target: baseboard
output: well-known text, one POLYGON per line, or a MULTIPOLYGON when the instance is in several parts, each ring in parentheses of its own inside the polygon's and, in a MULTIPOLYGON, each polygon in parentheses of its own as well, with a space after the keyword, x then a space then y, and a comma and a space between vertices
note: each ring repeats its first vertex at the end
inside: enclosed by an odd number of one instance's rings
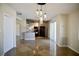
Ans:
MULTIPOLYGON (((3 51, 1 54, 0 52, 1 55, 0 56, 4 56, 3 51)), ((2 51, 1 48, 0 51, 2 51)))
POLYGON ((64 45, 56 44, 60 47, 69 47, 66 45, 64 45))
POLYGON ((3 53, 3 55, 4 57, 6 53, 13 49, 13 48, 17 48, 15 47, 12 48, 7 51, 7 52, 3 53))
POLYGON ((59 47, 67 47, 67 45, 62 45, 59 47))
POLYGON ((78 51, 71 47, 67 45, 64 45, 56 44, 60 47, 67 47, 75 52, 79 54, 79 51, 78 51))
POLYGON ((73 48, 69 46, 67 47, 69 48, 75 52, 79 54, 79 51, 78 51, 73 48))

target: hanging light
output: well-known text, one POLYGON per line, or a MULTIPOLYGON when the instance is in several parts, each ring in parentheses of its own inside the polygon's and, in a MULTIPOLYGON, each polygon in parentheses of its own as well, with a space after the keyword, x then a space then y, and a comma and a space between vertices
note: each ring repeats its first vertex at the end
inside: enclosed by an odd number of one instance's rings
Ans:
POLYGON ((40 14, 41 17, 43 13, 41 8, 39 12, 40 14))
POLYGON ((40 17, 40 24, 43 24, 43 17, 40 17))
POLYGON ((42 10, 42 4, 40 7, 40 15, 41 17, 43 13, 42 10))
POLYGON ((37 8, 36 13, 40 20, 40 24, 43 24, 43 20, 47 18, 46 11, 44 14, 43 9, 42 7, 47 3, 37 3, 40 7, 40 9, 38 9, 37 8))
POLYGON ((46 12, 44 15, 44 19, 48 18, 47 17, 46 12))
POLYGON ((37 8, 36 13, 38 17, 39 14, 39 10, 37 8))

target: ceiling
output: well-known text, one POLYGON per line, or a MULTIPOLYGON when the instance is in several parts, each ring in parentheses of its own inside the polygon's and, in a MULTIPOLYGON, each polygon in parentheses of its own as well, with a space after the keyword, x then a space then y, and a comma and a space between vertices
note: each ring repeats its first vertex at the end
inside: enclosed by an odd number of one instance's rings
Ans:
MULTIPOLYGON (((75 11, 76 10, 78 10, 79 6, 79 4, 75 3, 68 3, 70 4, 66 3, 48 3, 47 2, 46 7, 47 8, 43 7, 44 9, 47 13, 47 19, 50 20, 51 19, 55 16, 59 14, 68 14, 75 11)), ((38 20, 36 13, 35 13, 37 8, 39 8, 36 3, 10 3, 7 5, 9 5, 15 9, 18 13, 22 13, 23 14, 19 17, 26 18, 36 20, 38 20)))

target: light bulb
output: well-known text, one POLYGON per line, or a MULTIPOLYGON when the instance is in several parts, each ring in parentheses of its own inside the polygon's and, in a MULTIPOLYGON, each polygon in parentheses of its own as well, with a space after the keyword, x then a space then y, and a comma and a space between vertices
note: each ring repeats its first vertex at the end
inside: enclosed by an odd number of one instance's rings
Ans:
POLYGON ((44 15, 44 19, 48 18, 47 17, 46 12, 44 15))
POLYGON ((38 27, 39 24, 37 23, 34 25, 38 27))
POLYGON ((43 12, 42 14, 42 10, 40 10, 40 16, 42 16, 43 12))
POLYGON ((43 19, 44 18, 40 17, 40 24, 43 24, 43 19))
POLYGON ((39 10, 37 8, 36 13, 38 17, 39 14, 39 10))

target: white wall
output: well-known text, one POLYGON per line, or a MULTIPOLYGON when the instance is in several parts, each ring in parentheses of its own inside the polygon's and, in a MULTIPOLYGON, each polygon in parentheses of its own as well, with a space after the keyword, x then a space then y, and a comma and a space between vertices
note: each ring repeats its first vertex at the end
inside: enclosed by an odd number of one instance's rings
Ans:
POLYGON ((75 11, 77 12, 72 13, 69 15, 68 24, 68 47, 69 47, 73 50, 79 53, 79 11, 75 11))
POLYGON ((56 25, 57 31, 56 30, 57 34, 56 32, 57 39, 58 40, 56 40, 58 45, 62 47, 66 47, 67 43, 67 20, 68 16, 64 14, 59 14, 61 15, 57 15, 56 19, 56 23, 57 27, 56 25))
MULTIPOLYGON (((19 32, 20 30, 20 35, 16 35, 18 40, 21 39, 23 39, 24 38, 23 33, 26 32, 27 28, 26 24, 26 20, 18 16, 17 15, 16 21, 16 25, 17 27, 15 28, 17 28, 19 24, 20 27, 19 32)), ((16 34, 17 34, 17 33, 16 32, 16 34)), ((17 30, 17 29, 16 29, 16 30, 17 30)))
POLYGON ((26 32, 26 20, 23 19, 21 25, 22 23, 22 32, 26 32))
POLYGON ((27 28, 26 30, 26 20, 22 19, 21 23, 20 21, 21 25, 21 39, 24 39, 23 32, 26 32, 27 28))
MULTIPOLYGON (((1 28, 2 30, 1 29, 2 33, 0 35, 3 37, 0 37, 0 39, 2 42, 2 50, 3 48, 2 52, 4 50, 3 47, 4 36, 3 32, 4 33, 3 29, 4 30, 3 28, 4 24, 3 20, 4 22, 4 14, 8 14, 8 15, 12 16, 12 21, 13 27, 12 25, 13 29, 13 46, 16 47, 16 11, 10 7, 8 6, 10 5, 4 4, 0 4, 0 10, 1 14, 0 17, 1 15, 0 19, 2 24, 1 28)), ((2 54, 1 53, 1 55, 2 55, 2 54)))
POLYGON ((0 7, 0 55, 3 55, 3 24, 2 15, 1 8, 1 4, 0 7))
POLYGON ((78 53, 79 53, 79 11, 75 11, 77 12, 71 12, 73 13, 66 15, 68 14, 65 15, 61 14, 63 15, 58 15, 56 20, 57 24, 57 44, 61 47, 68 47, 78 53))
POLYGON ((19 17, 17 17, 16 22, 16 36, 17 40, 22 39, 23 39, 23 32, 26 32, 26 20, 23 19, 19 17), (19 29, 18 27, 19 25, 19 29), (19 32, 21 33, 18 33, 19 32))
POLYGON ((16 35, 19 36, 20 36, 20 31, 21 33, 20 28, 21 30, 21 25, 18 23, 16 23, 16 35))

